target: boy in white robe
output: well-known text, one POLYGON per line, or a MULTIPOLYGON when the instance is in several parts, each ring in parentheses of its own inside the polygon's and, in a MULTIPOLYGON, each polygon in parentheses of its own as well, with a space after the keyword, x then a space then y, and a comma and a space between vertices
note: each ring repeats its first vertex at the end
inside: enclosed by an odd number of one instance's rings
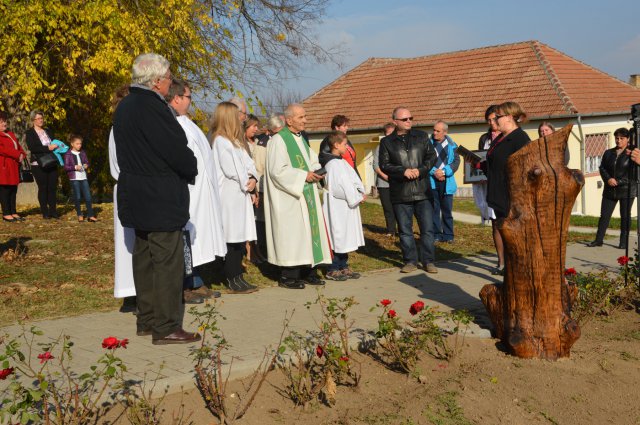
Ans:
POLYGON ((352 167, 342 158, 348 147, 346 134, 340 131, 334 131, 329 136, 328 140, 331 151, 331 157, 325 165, 326 173, 326 189, 323 206, 324 214, 327 220, 327 227, 334 254, 333 261, 326 275, 326 279, 340 281, 359 278, 360 274, 352 271, 348 265, 348 253, 354 251, 365 244, 359 206, 366 198, 365 190, 362 182, 352 167))

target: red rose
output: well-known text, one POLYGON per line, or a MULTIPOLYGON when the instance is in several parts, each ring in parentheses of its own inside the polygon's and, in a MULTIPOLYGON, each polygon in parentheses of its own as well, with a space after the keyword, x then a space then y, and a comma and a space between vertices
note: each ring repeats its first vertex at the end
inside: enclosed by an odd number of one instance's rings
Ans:
POLYGON ((622 266, 624 266, 628 264, 630 259, 626 256, 622 256, 617 259, 618 263, 622 266))
POLYGON ((572 277, 576 275, 577 273, 575 269, 576 268, 566 268, 564 274, 567 277, 572 277))
POLYGON ((387 306, 391 304, 391 301, 388 299, 384 299, 380 301, 381 305, 386 307, 387 306))
POLYGON ((8 376, 14 372, 14 368, 8 368, 0 370, 0 380, 5 380, 8 376))
POLYGON ((118 347, 121 347, 125 349, 127 348, 127 344, 129 343, 129 340, 125 338, 120 341, 119 340, 118 347))
POLYGON ((37 358, 41 360, 40 363, 42 364, 49 360, 54 358, 51 353, 47 351, 48 352, 43 353, 38 355, 37 358))
POLYGON ((324 353, 324 351, 323 349, 319 344, 316 348, 316 354, 318 357, 322 357, 324 353))
POLYGON ((424 303, 421 301, 417 301, 413 304, 412 304, 409 311, 411 315, 415 315, 422 311, 424 307, 424 303))
POLYGON ((389 318, 395 318, 397 314, 395 310, 389 310, 387 314, 389 318))
POLYGON ((341 361, 348 362, 349 360, 350 359, 346 356, 341 356, 339 360, 341 361))
POLYGON ((105 338, 102 343, 102 347, 108 349, 114 349, 118 347, 120 341, 116 338, 112 336, 105 338))

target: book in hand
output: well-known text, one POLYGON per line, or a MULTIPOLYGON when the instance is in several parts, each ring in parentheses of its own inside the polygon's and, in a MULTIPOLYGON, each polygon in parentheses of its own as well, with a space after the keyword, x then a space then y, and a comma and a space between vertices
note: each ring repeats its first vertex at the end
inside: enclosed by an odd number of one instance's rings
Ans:
POLYGON ((469 150, 463 146, 458 146, 456 150, 459 155, 463 157, 466 161, 472 163, 472 164, 476 164, 482 161, 482 158, 472 151, 469 150))

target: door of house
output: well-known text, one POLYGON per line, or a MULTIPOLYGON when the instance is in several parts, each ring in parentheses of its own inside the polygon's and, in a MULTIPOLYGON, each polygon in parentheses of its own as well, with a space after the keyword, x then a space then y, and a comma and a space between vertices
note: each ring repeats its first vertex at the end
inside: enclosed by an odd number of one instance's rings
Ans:
POLYGON ((374 193, 372 188, 375 187, 375 174, 373 168, 373 149, 365 149, 364 154, 364 158, 363 162, 364 166, 364 170, 363 183, 365 187, 366 193, 370 194, 374 193))

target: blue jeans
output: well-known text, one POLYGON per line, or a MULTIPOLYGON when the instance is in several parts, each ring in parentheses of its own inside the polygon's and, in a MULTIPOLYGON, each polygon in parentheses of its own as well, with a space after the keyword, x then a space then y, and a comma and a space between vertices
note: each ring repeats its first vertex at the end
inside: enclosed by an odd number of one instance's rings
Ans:
POLYGON ((70 180, 73 191, 76 211, 78 216, 82 216, 81 207, 81 201, 84 196, 86 207, 86 213, 87 217, 94 217, 94 212, 92 206, 92 201, 89 186, 88 180, 70 180))
POLYGON ((433 207, 430 200, 426 199, 424 200, 405 203, 397 203, 393 205, 396 218, 398 223, 400 238, 400 244, 403 256, 403 260, 405 264, 410 263, 417 264, 418 260, 418 253, 413 233, 413 218, 415 215, 420 231, 420 262, 424 265, 435 262, 435 256, 433 226, 433 207))
POLYGON ((348 253, 335 253, 334 251, 334 255, 333 260, 331 265, 329 266, 328 271, 337 271, 342 270, 348 268, 348 253))
POLYGON ((444 188, 444 184, 436 185, 436 189, 432 189, 433 201, 433 213, 434 237, 436 241, 454 241, 453 217, 452 213, 453 203, 453 195, 446 195, 444 188))

